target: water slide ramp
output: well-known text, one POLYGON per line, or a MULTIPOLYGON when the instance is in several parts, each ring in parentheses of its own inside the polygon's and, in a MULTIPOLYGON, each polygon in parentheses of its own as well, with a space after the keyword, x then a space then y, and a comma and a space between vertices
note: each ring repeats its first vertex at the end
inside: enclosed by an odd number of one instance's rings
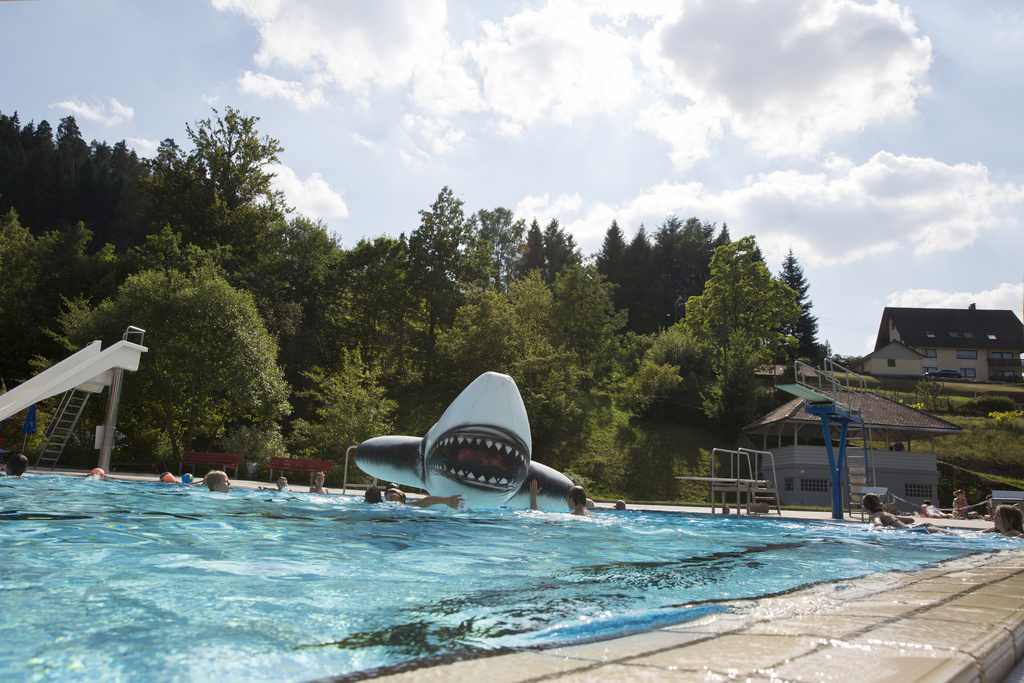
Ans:
POLYGON ((8 418, 35 403, 75 388, 96 394, 112 382, 112 370, 116 368, 131 371, 138 370, 141 353, 146 352, 147 348, 138 344, 122 340, 101 351, 101 343, 98 339, 64 360, 0 396, 0 420, 8 418))

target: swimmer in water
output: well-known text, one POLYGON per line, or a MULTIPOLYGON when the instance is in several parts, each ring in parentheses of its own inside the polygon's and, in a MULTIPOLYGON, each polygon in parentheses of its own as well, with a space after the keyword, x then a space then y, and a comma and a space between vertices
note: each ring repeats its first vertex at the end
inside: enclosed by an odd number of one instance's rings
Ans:
MULTIPOLYGON (((579 486, 574 486, 567 492, 567 503, 569 511, 572 515, 583 516, 594 516, 587 507, 587 496, 584 488, 579 486)), ((531 479, 529 483, 530 489, 530 509, 537 510, 537 497, 539 486, 537 480, 531 479)))
POLYGON ((317 471, 314 475, 314 484, 310 488, 310 493, 323 494, 327 494, 330 492, 323 487, 325 475, 323 471, 317 471))
POLYGON ((28 464, 26 456, 20 453, 12 453, 8 456, 4 467, 4 471, 7 476, 16 478, 20 478, 22 474, 26 471, 28 464))
POLYGON ((276 489, 273 489, 270 487, 259 486, 258 489, 264 490, 288 491, 288 481, 286 477, 280 476, 276 483, 276 489))
POLYGON ((429 495, 417 500, 407 502, 405 493, 396 486, 390 486, 383 496, 378 486, 370 486, 364 495, 364 501, 368 503, 381 503, 386 497, 386 501, 418 507, 428 507, 436 505, 445 505, 457 510, 464 502, 464 498, 458 495, 454 495, 446 497, 429 495))
POLYGON ((982 533, 999 533, 1006 536, 1015 537, 1019 537, 1024 536, 1024 515, 1018 507, 1011 505, 1000 505, 995 510, 992 516, 993 526, 982 533))
POLYGON ((230 482, 228 476, 224 471, 215 470, 207 473, 203 481, 208 487, 210 491, 226 493, 230 493, 230 482))

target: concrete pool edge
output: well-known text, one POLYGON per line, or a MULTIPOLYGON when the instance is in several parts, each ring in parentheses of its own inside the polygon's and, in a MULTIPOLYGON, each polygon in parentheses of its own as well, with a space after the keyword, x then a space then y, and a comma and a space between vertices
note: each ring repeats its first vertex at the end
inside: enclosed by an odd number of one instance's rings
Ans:
POLYGON ((1024 550, 1009 550, 954 559, 912 572, 890 572, 854 579, 813 585, 778 596, 729 602, 729 612, 633 635, 585 643, 488 656, 379 676, 375 680, 400 682, 478 680, 494 683, 538 681, 679 680, 744 680, 901 681, 1001 681, 1024 656, 1024 550))

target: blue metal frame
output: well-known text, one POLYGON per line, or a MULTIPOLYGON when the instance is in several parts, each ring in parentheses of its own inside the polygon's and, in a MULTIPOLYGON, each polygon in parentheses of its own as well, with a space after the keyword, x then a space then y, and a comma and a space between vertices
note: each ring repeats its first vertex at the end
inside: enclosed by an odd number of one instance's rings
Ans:
POLYGON ((842 496, 842 474, 844 470, 846 459, 846 437, 849 424, 854 421, 864 425, 863 419, 854 416, 832 404, 821 404, 815 405, 807 403, 804 408, 808 413, 819 414, 823 428, 823 433, 832 481, 832 518, 838 520, 844 519, 842 496), (838 458, 835 454, 832 444, 830 425, 833 421, 840 424, 840 434, 838 458))

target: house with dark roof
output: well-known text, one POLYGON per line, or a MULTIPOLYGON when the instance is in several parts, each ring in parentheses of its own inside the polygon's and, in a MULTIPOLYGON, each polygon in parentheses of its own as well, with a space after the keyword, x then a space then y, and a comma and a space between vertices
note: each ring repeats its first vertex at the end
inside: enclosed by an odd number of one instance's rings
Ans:
POLYGON ((1021 381, 1023 368, 1021 356, 1024 351, 1024 325, 1014 312, 1009 310, 980 310, 972 303, 968 309, 938 309, 886 307, 883 311, 874 350, 850 368, 856 372, 873 375, 919 375, 944 369, 957 370, 964 378, 1003 381, 1021 381))
MULTIPOLYGON (((921 410, 871 392, 864 392, 862 410, 863 424, 854 423, 847 432, 847 457, 851 463, 856 459, 865 471, 866 480, 855 480, 852 468, 842 479, 848 495, 851 484, 857 492, 862 485, 886 487, 889 492, 904 500, 901 509, 908 510, 927 499, 937 502, 938 473, 934 438, 962 433, 961 427, 921 410)), ((811 505, 828 507, 831 503, 832 482, 825 443, 825 434, 820 415, 807 412, 804 399, 796 398, 741 429, 743 445, 772 453, 780 505, 811 505)), ((840 426, 833 424, 828 438, 835 445, 841 437, 840 426)))

